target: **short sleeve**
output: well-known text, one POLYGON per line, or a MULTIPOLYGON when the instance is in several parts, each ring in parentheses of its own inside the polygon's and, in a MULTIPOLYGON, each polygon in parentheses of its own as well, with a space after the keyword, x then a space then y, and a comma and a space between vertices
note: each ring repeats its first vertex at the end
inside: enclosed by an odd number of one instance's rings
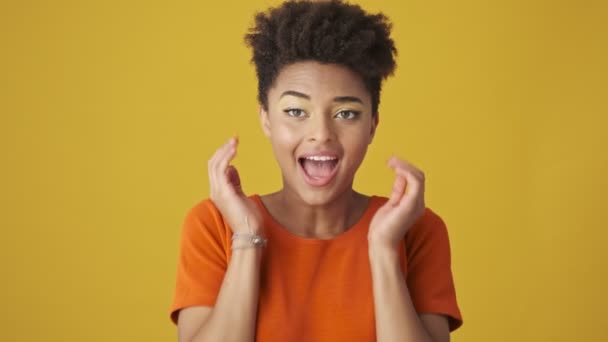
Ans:
POLYGON ((174 299, 170 313, 171 320, 176 324, 179 312, 183 308, 191 306, 214 306, 228 264, 227 249, 227 232, 229 228, 225 225, 219 212, 210 200, 204 200, 192 208, 187 214, 183 223, 180 243, 174 299))
POLYGON ((443 219, 427 207, 422 217, 406 235, 406 242, 407 276, 406 281, 417 313, 431 313, 447 315, 451 332, 461 326, 463 322, 457 301, 451 266, 451 255, 447 228, 443 219))

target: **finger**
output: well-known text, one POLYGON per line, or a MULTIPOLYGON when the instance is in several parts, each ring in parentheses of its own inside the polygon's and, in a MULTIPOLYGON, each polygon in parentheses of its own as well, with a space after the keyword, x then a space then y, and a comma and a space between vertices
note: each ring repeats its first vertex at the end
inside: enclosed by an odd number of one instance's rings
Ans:
POLYGON ((408 202, 412 203, 416 203, 419 201, 419 197, 421 192, 421 183, 420 179, 415 176, 410 172, 408 172, 406 178, 408 185, 407 190, 404 195, 401 199, 400 204, 408 203, 408 202))
POLYGON ((221 177, 226 180, 225 176, 228 166, 230 162, 236 155, 237 144, 237 140, 232 137, 224 147, 222 153, 218 155, 218 159, 216 165, 216 172, 217 176, 221 177))
POLYGON ((229 141, 220 146, 214 153, 210 159, 209 158, 208 164, 209 168, 214 168, 214 170, 217 163, 217 162, 225 152, 227 147, 230 145, 230 139, 229 141))
POLYGON ((412 170, 405 169, 399 168, 397 168, 393 171, 398 175, 404 177, 409 180, 411 176, 412 178, 416 180, 417 184, 418 182, 423 189, 424 187, 425 180, 423 174, 422 176, 414 173, 412 170))
POLYGON ((218 174, 219 167, 218 164, 224 157, 228 149, 231 144, 231 138, 230 140, 217 149, 211 158, 208 162, 208 172, 211 190, 215 189, 215 185, 220 185, 217 183, 221 181, 220 177, 223 176, 223 172, 218 174))
POLYGON ((398 176, 405 178, 407 185, 404 196, 400 197, 401 203, 405 203, 413 199, 417 203, 419 202, 421 193, 423 194, 424 190, 424 173, 409 163, 393 156, 389 161, 389 165, 398 176))
MULTIPOLYGON (((425 177, 423 172, 415 167, 409 163, 405 161, 394 158, 394 160, 388 162, 397 174, 401 175, 407 179, 408 175, 410 175, 416 178, 420 187, 417 190, 424 192, 425 181, 425 177)), ((410 192, 409 188, 407 191, 410 192)))
POLYGON ((217 162, 217 156, 219 152, 221 149, 221 147, 216 150, 212 156, 208 161, 207 170, 208 168, 208 175, 210 187, 210 192, 213 194, 216 189, 216 174, 215 170, 216 168, 215 166, 217 162))
POLYGON ((393 156, 393 157, 389 159, 389 166, 394 169, 397 169, 406 170, 413 173, 415 175, 422 179, 424 178, 424 173, 419 169, 412 164, 407 161, 399 159, 399 158, 393 156))
POLYGON ((425 206, 424 201, 425 181, 425 177, 423 172, 415 167, 407 161, 401 160, 393 156, 389 161, 389 164, 396 174, 406 178, 407 187, 404 194, 396 205, 401 206, 408 207, 415 210, 414 208, 420 209, 424 209, 425 206))
POLYGON ((218 154, 216 162, 214 166, 214 181, 217 186, 218 195, 225 194, 223 195, 232 194, 236 192, 234 188, 230 183, 230 180, 227 174, 230 161, 233 159, 236 154, 236 139, 231 138, 228 142, 218 154))
POLYGON ((389 204, 393 206, 396 206, 404 195, 407 184, 407 182, 406 178, 400 175, 396 175, 395 181, 394 181, 391 193, 389 197, 389 204))

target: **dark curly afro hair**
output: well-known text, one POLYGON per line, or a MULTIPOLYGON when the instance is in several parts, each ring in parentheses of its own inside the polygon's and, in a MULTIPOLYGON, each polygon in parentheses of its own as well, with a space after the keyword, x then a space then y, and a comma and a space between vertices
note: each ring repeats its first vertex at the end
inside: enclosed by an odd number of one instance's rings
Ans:
POLYGON ((288 1, 277 7, 255 15, 255 24, 245 36, 245 41, 253 50, 252 61, 255 65, 258 79, 258 99, 263 108, 267 110, 267 92, 284 66, 300 61, 311 60, 323 63, 344 65, 359 75, 371 93, 372 105, 372 113, 376 115, 378 108, 382 81, 394 72, 397 51, 393 41, 390 37, 391 24, 386 16, 380 13, 372 15, 365 12, 360 6, 346 3, 339 0, 330 1, 288 1))

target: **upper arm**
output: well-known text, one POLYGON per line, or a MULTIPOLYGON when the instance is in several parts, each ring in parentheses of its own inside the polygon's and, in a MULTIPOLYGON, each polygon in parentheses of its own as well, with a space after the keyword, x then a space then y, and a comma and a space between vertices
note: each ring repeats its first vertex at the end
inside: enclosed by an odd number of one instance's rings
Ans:
POLYGON ((437 315, 443 320, 447 318, 449 330, 453 331, 462 324, 462 317, 457 303, 456 294, 451 267, 451 257, 448 232, 445 224, 441 218, 427 207, 424 216, 406 235, 407 271, 407 276, 406 280, 415 309, 420 314, 424 313, 437 315))
POLYGON ((209 201, 203 201, 188 212, 184 220, 181 237, 174 297, 170 312, 171 319, 177 324, 177 311, 183 311, 181 315, 190 310, 184 310, 185 308, 198 307, 214 307, 227 267, 228 258, 227 253, 227 246, 230 242, 226 232, 228 228, 224 226, 223 222, 219 214, 209 201))
POLYGON ((435 314, 430 314, 426 313, 420 315, 420 318, 424 327, 434 342, 450 342, 450 334, 449 323, 447 317, 443 315, 435 314))
POLYGON ((206 320, 210 317, 212 311, 212 307, 204 306, 192 306, 181 309, 178 314, 178 320, 177 324, 178 328, 178 341, 181 342, 191 341, 192 339, 206 320))

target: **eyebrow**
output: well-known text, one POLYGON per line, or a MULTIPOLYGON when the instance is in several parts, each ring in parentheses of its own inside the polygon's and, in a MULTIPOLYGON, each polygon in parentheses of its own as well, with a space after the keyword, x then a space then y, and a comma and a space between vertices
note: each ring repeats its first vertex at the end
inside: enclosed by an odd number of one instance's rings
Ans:
POLYGON ((310 96, 306 94, 295 91, 289 90, 284 92, 283 92, 280 97, 281 98, 289 95, 306 99, 310 100, 310 96))
POLYGON ((334 102, 344 103, 351 102, 357 102, 363 104, 362 100, 357 97, 353 96, 339 96, 341 97, 336 97, 334 98, 334 102))
MULTIPOLYGON (((363 102, 360 98, 353 96, 338 96, 333 99, 334 102, 344 103, 349 102, 357 102, 363 104, 363 102)), ((281 98, 289 95, 302 98, 309 100, 311 99, 309 95, 300 92, 289 90, 284 92, 283 92, 280 97, 281 98)))

